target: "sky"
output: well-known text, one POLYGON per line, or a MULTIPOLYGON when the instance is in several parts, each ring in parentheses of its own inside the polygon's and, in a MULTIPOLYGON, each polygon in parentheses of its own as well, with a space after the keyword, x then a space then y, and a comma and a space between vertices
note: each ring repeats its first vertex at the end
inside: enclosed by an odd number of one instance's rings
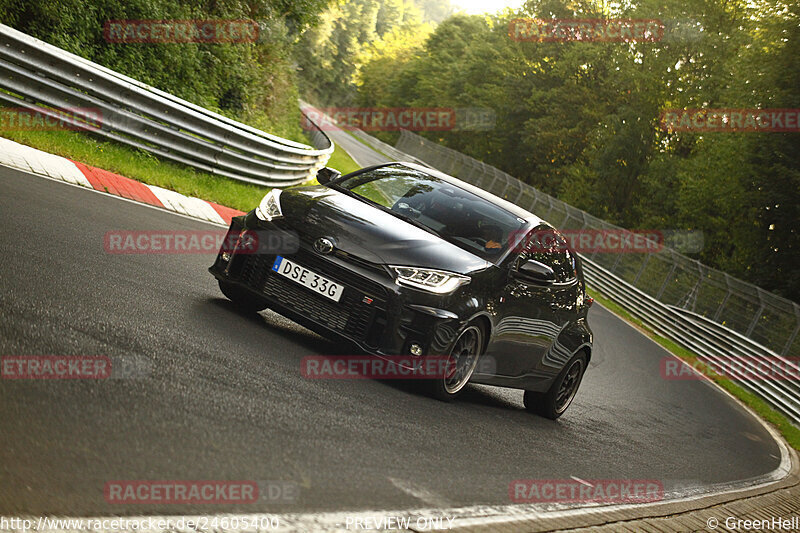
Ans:
POLYGON ((490 13, 494 13, 507 7, 519 8, 523 4, 525 0, 451 0, 451 2, 457 9, 465 11, 470 14, 490 13))

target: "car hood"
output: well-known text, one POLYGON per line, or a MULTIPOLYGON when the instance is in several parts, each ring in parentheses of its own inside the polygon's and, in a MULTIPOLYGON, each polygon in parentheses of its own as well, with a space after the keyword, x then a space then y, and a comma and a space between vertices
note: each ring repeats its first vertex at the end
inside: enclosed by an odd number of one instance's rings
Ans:
POLYGON ((487 268, 492 264, 479 257, 389 213, 343 193, 324 186, 291 188, 282 191, 280 198, 282 212, 289 225, 298 232, 302 241, 312 241, 320 237, 327 237, 333 241, 336 248, 367 261, 378 264, 412 266, 446 270, 464 274, 487 268))

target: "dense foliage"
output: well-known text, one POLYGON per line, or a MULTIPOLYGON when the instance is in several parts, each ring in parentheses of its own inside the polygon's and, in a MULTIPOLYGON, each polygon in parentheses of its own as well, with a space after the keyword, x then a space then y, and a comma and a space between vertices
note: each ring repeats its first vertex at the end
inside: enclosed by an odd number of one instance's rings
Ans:
POLYGON ((658 124, 661 111, 672 108, 800 108, 800 23, 798 5, 779 1, 704 0, 688 3, 681 0, 622 2, 620 7, 597 1, 571 2, 531 0, 520 13, 505 12, 492 17, 456 15, 439 24, 428 38, 421 42, 419 27, 369 40, 359 56, 363 64, 330 65, 344 105, 353 101, 366 106, 416 106, 491 107, 497 114, 497 124, 492 132, 427 132, 426 136, 498 167, 539 188, 607 220, 629 228, 703 230, 706 244, 697 259, 796 300, 800 298, 800 260, 797 225, 800 194, 800 133, 728 132, 703 133, 667 131, 658 124), (509 21, 518 17, 575 19, 624 18, 660 19, 666 27, 658 42, 519 42, 508 38, 509 21), (347 79, 354 94, 341 92, 347 79))
POLYGON ((213 0, 194 2, 175 0, 48 0, 37 2, 26 0, 0 0, 0 21, 45 41, 203 106, 267 129, 273 133, 297 138, 301 136, 292 48, 302 30, 315 22, 330 0, 213 0), (259 25, 257 42, 235 43, 108 43, 103 33, 104 24, 111 20, 225 20, 255 20, 259 25))
POLYGON ((320 16, 320 23, 303 34, 297 56, 301 71, 301 92, 308 98, 318 104, 343 106, 355 104, 357 94, 355 85, 359 68, 370 61, 386 59, 392 50, 407 51, 421 44, 433 29, 434 25, 446 19, 453 11, 448 0, 342 0, 334 3, 320 16))

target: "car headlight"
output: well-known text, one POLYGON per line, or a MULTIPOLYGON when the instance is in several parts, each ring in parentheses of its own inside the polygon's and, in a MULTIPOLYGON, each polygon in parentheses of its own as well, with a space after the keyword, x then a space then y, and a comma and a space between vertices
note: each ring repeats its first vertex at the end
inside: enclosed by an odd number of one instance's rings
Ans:
POLYGON ((457 288, 470 282, 469 277, 445 271, 401 266, 391 266, 396 275, 396 283, 409 286, 439 294, 446 294, 452 292, 457 288))
POLYGON ((274 219, 283 217, 279 200, 281 192, 281 189, 273 189, 265 195, 260 204, 255 211, 257 218, 264 221, 270 221, 274 219))

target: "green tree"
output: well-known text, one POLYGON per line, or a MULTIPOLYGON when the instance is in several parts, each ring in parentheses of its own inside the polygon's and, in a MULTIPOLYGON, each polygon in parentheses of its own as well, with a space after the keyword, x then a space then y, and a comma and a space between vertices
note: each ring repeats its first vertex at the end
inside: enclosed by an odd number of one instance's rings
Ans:
POLYGON ((550 0, 530 0, 521 11, 490 16, 454 16, 439 24, 423 45, 410 41, 404 51, 400 40, 385 49, 375 47, 359 71, 359 100, 363 105, 491 107, 496 113, 497 126, 493 132, 427 132, 422 135, 496 166, 545 191, 605 219, 629 227, 702 230, 706 245, 698 259, 793 298, 800 296, 797 231, 794 226, 798 216, 798 133, 724 133, 668 131, 660 125, 660 114, 667 109, 739 107, 752 108, 797 108, 800 96, 798 7, 775 0, 703 0, 690 4, 676 0, 613 4, 597 1, 565 2, 550 0), (655 42, 516 42, 507 35, 509 20, 518 17, 553 19, 643 18, 660 20, 664 27, 663 37, 655 42))

